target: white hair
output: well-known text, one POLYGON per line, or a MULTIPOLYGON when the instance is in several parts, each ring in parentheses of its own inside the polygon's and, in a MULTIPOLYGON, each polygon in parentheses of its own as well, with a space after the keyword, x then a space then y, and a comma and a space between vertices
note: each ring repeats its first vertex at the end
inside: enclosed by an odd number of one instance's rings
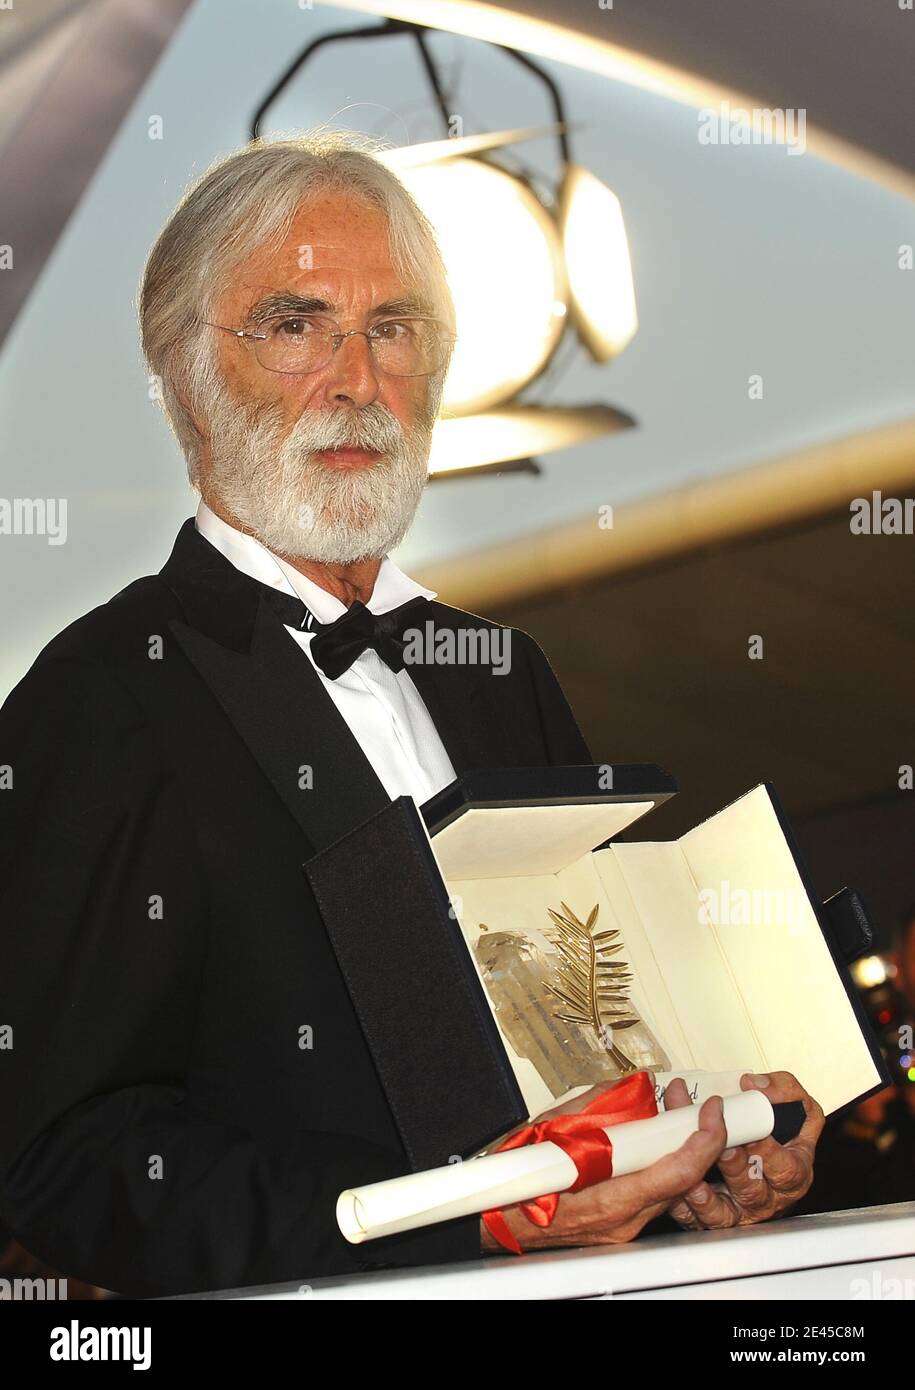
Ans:
MULTIPOLYGON (((370 136, 343 131, 320 130, 293 137, 255 142, 212 166, 186 193, 153 246, 144 271, 138 303, 143 348, 149 370, 159 382, 162 405, 185 456, 191 485, 199 487, 201 440, 192 415, 206 420, 208 405, 224 396, 212 334, 205 321, 213 319, 215 302, 231 284, 233 271, 257 249, 283 240, 300 208, 328 190, 341 191, 383 212, 387 223, 392 266, 407 288, 424 293, 452 336, 456 330, 454 306, 433 228, 399 179, 375 156, 387 146, 370 136)), ((450 357, 428 383, 433 417, 438 411, 450 357)))

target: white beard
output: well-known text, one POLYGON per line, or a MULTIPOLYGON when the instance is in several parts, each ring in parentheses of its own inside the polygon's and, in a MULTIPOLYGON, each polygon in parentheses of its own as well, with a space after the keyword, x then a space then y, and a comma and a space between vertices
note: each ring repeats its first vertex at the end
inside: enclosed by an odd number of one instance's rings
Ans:
POLYGON ((344 564, 387 555, 404 537, 414 517, 426 483, 434 416, 423 415, 408 436, 393 413, 379 403, 356 409, 306 411, 285 436, 278 408, 250 411, 222 389, 206 410, 210 436, 210 481, 222 508, 272 551, 290 559, 308 559, 327 564, 344 564), (319 450, 341 446, 362 447, 380 452, 383 456, 362 468, 338 469, 316 457, 319 450))

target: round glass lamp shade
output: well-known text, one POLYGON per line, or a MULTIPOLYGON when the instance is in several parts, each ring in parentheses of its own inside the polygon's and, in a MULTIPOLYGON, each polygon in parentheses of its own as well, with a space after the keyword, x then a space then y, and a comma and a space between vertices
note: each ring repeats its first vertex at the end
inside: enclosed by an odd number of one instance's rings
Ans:
POLYGON ((469 414, 512 399, 546 365, 561 335, 566 319, 566 281, 560 241, 555 223, 530 189, 509 174, 478 159, 456 158, 400 171, 399 175, 434 227, 455 302, 458 338, 444 390, 443 411, 454 414, 469 414))

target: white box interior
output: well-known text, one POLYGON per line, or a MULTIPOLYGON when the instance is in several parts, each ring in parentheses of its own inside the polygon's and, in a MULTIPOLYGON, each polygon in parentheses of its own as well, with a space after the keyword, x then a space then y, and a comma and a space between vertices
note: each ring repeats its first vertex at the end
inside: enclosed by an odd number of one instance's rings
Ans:
MULTIPOLYGON (((714 1072, 790 1070, 829 1114, 879 1083, 880 1077, 821 932, 768 793, 761 785, 675 842, 618 844, 593 853, 593 847, 614 835, 652 807, 652 802, 469 809, 430 841, 464 936, 472 947, 484 921, 490 929, 519 932, 548 949, 549 909, 564 900, 583 918, 597 902, 600 926, 618 928, 634 978, 628 990, 633 1004, 667 1052, 673 1068, 714 1072)), ((531 1117, 556 1103, 530 1060, 517 1055, 506 1042, 508 1054, 531 1117)))

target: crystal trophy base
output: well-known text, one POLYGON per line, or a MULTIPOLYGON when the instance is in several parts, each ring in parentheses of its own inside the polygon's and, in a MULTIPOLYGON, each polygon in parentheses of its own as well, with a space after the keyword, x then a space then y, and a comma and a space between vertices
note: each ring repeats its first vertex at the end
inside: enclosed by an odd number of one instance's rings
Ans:
POLYGON ((623 948, 616 931, 595 932, 597 907, 584 923, 563 903, 561 912, 549 911, 555 929, 547 936, 540 932, 536 940, 520 933, 488 929, 483 923, 474 950, 500 1026, 511 1048, 534 1066, 554 1100, 576 1087, 608 1083, 639 1070, 669 1070, 671 1061, 629 1000, 627 987, 632 978, 625 963, 613 958, 623 948))

